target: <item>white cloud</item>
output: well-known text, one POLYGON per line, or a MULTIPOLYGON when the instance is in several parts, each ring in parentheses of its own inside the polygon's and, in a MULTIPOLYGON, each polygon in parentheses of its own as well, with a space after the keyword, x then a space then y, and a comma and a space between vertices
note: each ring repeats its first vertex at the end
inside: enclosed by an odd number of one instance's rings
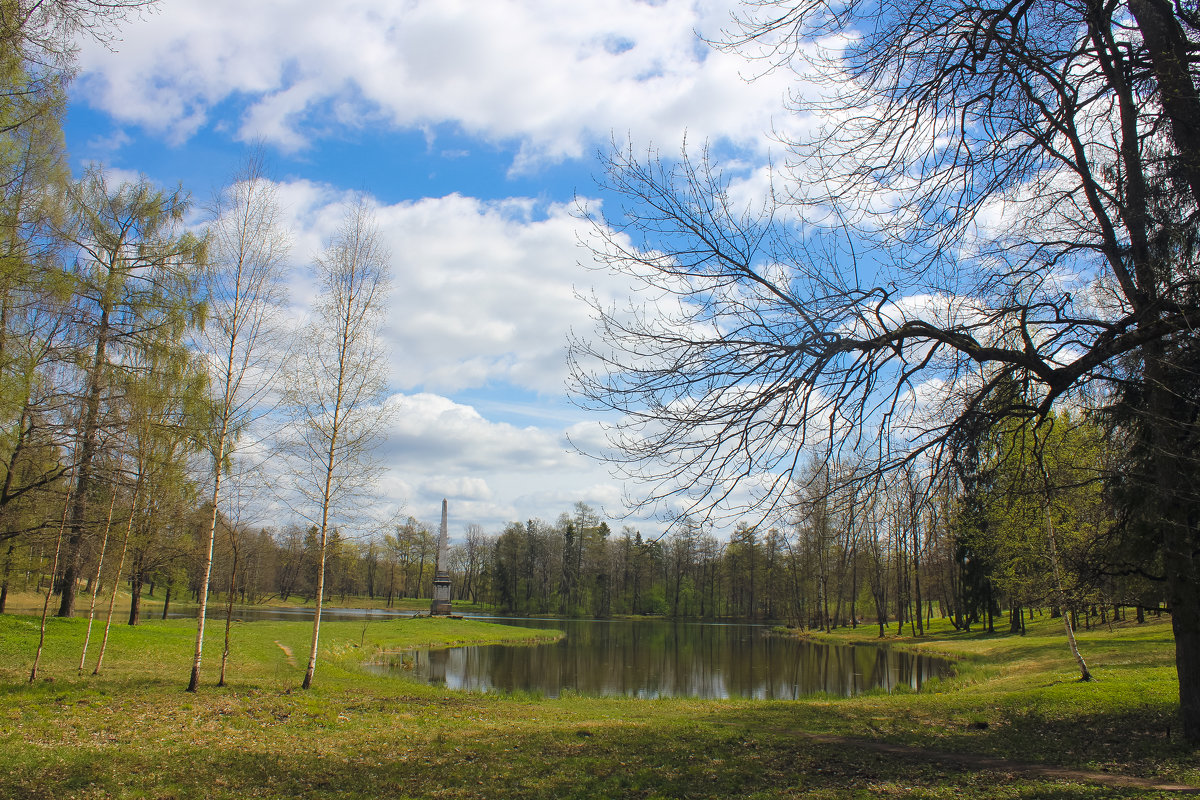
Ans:
POLYGON ((615 512, 620 512, 620 486, 609 480, 602 466, 570 450, 562 433, 553 427, 517 426, 485 419, 475 408, 436 394, 419 393, 410 395, 396 394, 389 401, 397 411, 380 454, 391 470, 382 487, 385 495, 406 498, 405 511, 422 519, 435 520, 441 499, 448 498, 452 517, 462 525, 476 522, 495 532, 506 522, 538 517, 551 521, 578 500, 615 512))
POLYGON ((469 500, 488 501, 493 499, 493 492, 485 479, 477 477, 468 477, 439 475, 425 480, 420 487, 420 494, 430 496, 441 494, 445 497, 453 497, 469 500))
MULTIPOLYGON (((546 396, 561 396, 566 374, 565 349, 569 330, 588 326, 588 307, 576 298, 574 290, 595 288, 602 297, 615 297, 627 291, 609 276, 580 266, 590 255, 577 244, 575 220, 566 206, 547 207, 543 218, 534 218, 535 205, 524 198, 491 203, 455 195, 376 207, 376 220, 392 255, 393 279, 384 332, 391 350, 391 385, 402 390, 427 389, 446 393, 504 383, 546 396)), ((280 185, 278 194, 295 231, 293 301, 299 310, 309 306, 317 288, 307 266, 339 223, 347 193, 305 181, 280 185)))
POLYGON ((89 153, 100 153, 107 154, 115 152, 129 144, 133 140, 125 131, 118 128, 105 135, 97 135, 88 140, 85 145, 85 151, 89 153))
POLYGON ((245 139, 261 138, 288 149, 299 149, 331 126, 352 127, 382 122, 408 130, 446 123, 491 142, 518 142, 517 168, 583 156, 599 141, 631 134, 636 141, 678 142, 686 130, 693 139, 724 139, 761 148, 790 80, 786 72, 746 83, 739 74, 746 64, 737 56, 713 51, 696 39, 697 28, 714 35, 727 19, 728 2, 647 2, 627 0, 566 4, 552 0, 416 0, 400 3, 348 0, 332 3, 309 0, 172 0, 145 21, 128 25, 115 53, 85 42, 80 57, 82 94, 122 123, 145 125, 181 143, 219 114, 240 114, 238 135, 245 139))
POLYGON ((509 472, 534 472, 569 468, 571 459, 559 435, 531 426, 521 428, 508 424, 488 421, 473 408, 429 392, 411 395, 396 395, 389 401, 396 411, 384 451, 388 462, 420 469, 426 473, 464 474, 501 468, 509 472))

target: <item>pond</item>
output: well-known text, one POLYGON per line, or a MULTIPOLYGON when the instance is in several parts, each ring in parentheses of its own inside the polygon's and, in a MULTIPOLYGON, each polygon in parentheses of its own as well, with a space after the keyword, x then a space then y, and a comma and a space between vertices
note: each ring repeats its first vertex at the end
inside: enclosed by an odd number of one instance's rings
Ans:
POLYGON ((846 697, 876 688, 890 691, 900 686, 918 689, 927 680, 952 674, 949 661, 876 646, 832 646, 771 634, 770 628, 762 625, 632 620, 603 621, 477 617, 495 623, 564 630, 566 636, 556 644, 474 646, 390 653, 385 662, 367 667, 375 671, 401 673, 413 679, 449 688, 477 691, 528 692, 554 698, 567 691, 592 696, 795 699, 820 693, 846 697))

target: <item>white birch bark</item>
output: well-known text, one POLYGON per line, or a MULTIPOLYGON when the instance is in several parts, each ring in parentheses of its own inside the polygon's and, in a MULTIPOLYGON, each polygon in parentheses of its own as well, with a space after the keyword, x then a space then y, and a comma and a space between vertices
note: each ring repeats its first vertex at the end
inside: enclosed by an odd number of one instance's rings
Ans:
POLYGON ((383 403, 385 364, 378 331, 387 291, 388 257, 366 203, 360 200, 346 212, 344 222, 315 263, 323 287, 289 387, 296 436, 297 488, 308 509, 306 515, 317 529, 318 545, 316 600, 309 655, 302 687, 310 689, 315 671, 324 598, 327 545, 335 519, 344 519, 350 499, 372 483, 379 469, 371 454, 380 437, 385 414, 383 403))
POLYGON ((213 551, 222 497, 222 483, 228 461, 237 448, 239 434, 268 406, 269 391, 280 365, 278 311, 284 299, 283 280, 290 239, 281 229, 273 184, 267 179, 261 159, 252 156, 227 188, 215 197, 209 208, 213 221, 210 229, 211 265, 207 280, 211 319, 206 331, 206 348, 216 393, 213 399, 216 420, 209 447, 212 458, 212 489, 205 541, 197 630, 188 691, 196 691, 199 684, 213 551))

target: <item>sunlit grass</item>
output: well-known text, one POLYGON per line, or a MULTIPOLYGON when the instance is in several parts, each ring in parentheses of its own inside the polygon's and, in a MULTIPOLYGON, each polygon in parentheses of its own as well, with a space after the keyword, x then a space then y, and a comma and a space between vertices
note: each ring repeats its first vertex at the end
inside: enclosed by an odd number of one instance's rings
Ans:
MULTIPOLYGON (((390 607, 385 597, 346 596, 335 595, 325 601, 324 608, 328 610, 349 609, 371 609, 405 614, 430 612, 430 598, 393 598, 390 607)), ((276 596, 262 598, 252 603, 234 602, 234 615, 238 616, 242 610, 285 609, 314 609, 315 602, 294 594, 286 601, 276 596)), ((28 591, 11 591, 7 599, 6 609, 8 613, 41 615, 45 594, 28 591)), ((142 620, 159 619, 166 599, 161 586, 155 595, 143 594, 141 601, 142 620)), ((170 599, 169 611, 171 616, 194 615, 198 606, 189 593, 177 593, 170 599)), ((114 608, 114 621, 125 622, 128 618, 131 601, 130 593, 123 589, 117 592, 114 608)), ((494 609, 488 605, 454 601, 454 613, 486 613, 494 609)), ((216 610, 224 613, 226 599, 220 593, 209 596, 210 615, 216 610)), ((86 616, 91 596, 80 593, 77 601, 76 616, 86 616)), ((108 595, 97 598, 96 615, 101 619, 107 611, 108 595)), ((53 602, 49 612, 53 614, 57 607, 53 602)))
MULTIPOLYGON (((427 644, 535 637, 546 634, 464 620, 402 620, 326 623, 314 690, 299 691, 310 628, 305 622, 245 622, 235 628, 229 687, 213 687, 220 646, 220 625, 211 625, 201 692, 184 694, 195 623, 183 620, 114 627, 103 675, 76 677, 82 621, 51 619, 41 681, 26 683, 38 632, 36 617, 0 617, 0 797, 431 797, 496 798, 688 797, 835 798, 894 796, 937 798, 1078 798, 1155 796, 1152 792, 1105 787, 880 753, 854 742, 888 741, 937 750, 994 755, 1200 783, 1195 752, 1178 741, 1172 643, 1166 622, 1080 633, 1080 643, 1098 682, 1079 684, 1058 621, 1038 619, 1026 636, 957 634, 940 627, 925 639, 889 638, 889 645, 945 653, 960 659, 958 677, 929 683, 922 692, 789 702, 734 700, 656 700, 459 693, 360 670, 361 660, 379 652, 427 644), (294 651, 293 667, 280 643, 294 651)), ((874 641, 874 627, 829 636, 838 642, 874 641)))

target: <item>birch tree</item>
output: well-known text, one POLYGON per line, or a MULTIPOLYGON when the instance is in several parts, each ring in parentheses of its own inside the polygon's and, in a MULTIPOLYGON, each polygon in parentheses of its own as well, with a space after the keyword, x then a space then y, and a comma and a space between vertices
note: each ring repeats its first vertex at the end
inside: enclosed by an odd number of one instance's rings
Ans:
POLYGON ((379 332, 388 289, 389 257, 365 200, 360 199, 346 211, 343 222, 314 264, 322 289, 299 347, 288 391, 300 464, 297 474, 299 492, 306 505, 306 514, 316 528, 318 554, 313 629, 303 688, 310 688, 315 670, 324 597, 327 548, 334 520, 345 519, 352 499, 374 482, 380 468, 373 455, 383 430, 386 359, 379 332))
POLYGON ((207 530, 202 549, 202 579, 192 668, 187 691, 196 692, 199 682, 210 577, 223 479, 242 435, 250 424, 270 406, 269 394, 282 361, 280 313, 285 294, 286 258, 290 249, 290 238, 282 226, 273 183, 267 177, 260 157, 250 157, 231 183, 215 196, 210 205, 210 266, 205 278, 210 315, 201 340, 211 378, 213 410, 207 441, 211 462, 212 491, 209 500, 207 530))

